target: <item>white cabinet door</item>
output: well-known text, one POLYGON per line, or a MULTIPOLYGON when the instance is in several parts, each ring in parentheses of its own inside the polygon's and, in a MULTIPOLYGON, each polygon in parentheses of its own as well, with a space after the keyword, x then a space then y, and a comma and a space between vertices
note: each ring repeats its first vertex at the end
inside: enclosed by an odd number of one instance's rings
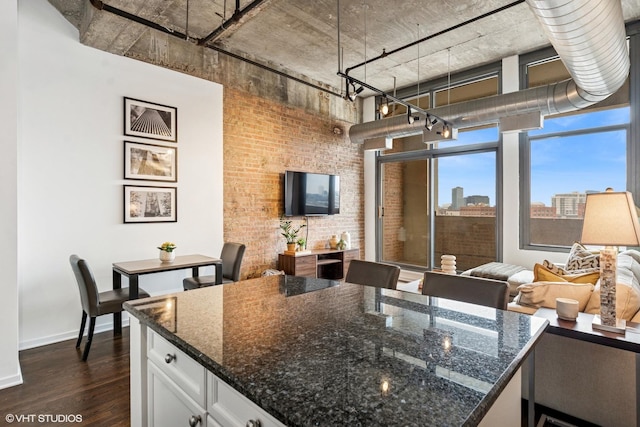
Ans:
POLYGON ((205 381, 206 377, 205 372, 205 368, 158 334, 154 331, 150 331, 148 335, 148 358, 185 392, 203 408, 205 405, 205 381))
POLYGON ((285 426, 257 405, 224 382, 210 372, 208 372, 207 383, 207 410, 211 418, 218 423, 226 427, 244 427, 252 425, 260 425, 260 427, 283 427, 285 426))
POLYGON ((148 365, 148 418, 149 426, 158 427, 188 427, 193 425, 199 427, 204 427, 206 424, 206 411, 198 405, 151 361, 148 365))

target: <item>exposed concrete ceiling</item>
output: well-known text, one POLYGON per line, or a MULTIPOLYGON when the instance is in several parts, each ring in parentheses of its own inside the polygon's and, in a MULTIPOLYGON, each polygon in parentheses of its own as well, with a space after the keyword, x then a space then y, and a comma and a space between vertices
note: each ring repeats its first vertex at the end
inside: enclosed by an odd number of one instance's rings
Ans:
MULTIPOLYGON (((385 50, 390 52, 424 38, 429 39, 352 70, 349 75, 390 93, 395 83, 400 88, 460 71, 496 61, 511 55, 525 53, 550 44, 526 3, 509 0, 286 0, 237 0, 105 0, 103 4, 159 25, 176 33, 186 34, 194 44, 216 31, 220 33, 203 45, 224 50, 309 82, 341 92, 345 84, 337 74, 341 55, 343 70, 379 56, 385 50), (248 12, 236 20, 231 20, 237 7, 248 12), (338 2, 340 27, 338 32, 338 2)), ((154 44, 154 31, 129 19, 96 9, 88 0, 49 0, 69 21, 79 28, 81 41, 90 46, 121 55, 138 57, 136 50, 150 50, 154 44)), ((622 0, 625 22, 640 19, 640 0, 622 0)), ((163 59, 170 68, 180 69, 186 66, 172 66, 171 60, 189 61, 176 53, 163 59)))

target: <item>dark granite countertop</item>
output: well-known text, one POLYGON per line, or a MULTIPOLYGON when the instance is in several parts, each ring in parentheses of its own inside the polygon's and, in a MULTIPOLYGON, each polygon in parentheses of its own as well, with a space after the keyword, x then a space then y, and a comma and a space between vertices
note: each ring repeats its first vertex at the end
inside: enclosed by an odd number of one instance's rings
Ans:
POLYGON ((445 300, 429 306, 429 298, 421 295, 325 280, 288 276, 269 276, 261 278, 125 303, 125 309, 283 423, 291 426, 457 426, 477 424, 519 368, 548 323, 546 319, 445 300))

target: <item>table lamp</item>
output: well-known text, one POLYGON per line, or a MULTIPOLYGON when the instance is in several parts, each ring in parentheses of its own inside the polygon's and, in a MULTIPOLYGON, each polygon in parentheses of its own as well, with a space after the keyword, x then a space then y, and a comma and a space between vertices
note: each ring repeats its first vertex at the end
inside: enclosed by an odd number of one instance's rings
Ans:
POLYGON ((636 208, 631 193, 627 192, 615 192, 608 188, 605 192, 587 194, 582 232, 581 243, 588 245, 600 245, 605 247, 600 252, 600 314, 595 316, 592 325, 594 329, 604 330, 617 333, 625 334, 626 320, 616 318, 616 276, 617 246, 640 246, 640 228, 636 208))

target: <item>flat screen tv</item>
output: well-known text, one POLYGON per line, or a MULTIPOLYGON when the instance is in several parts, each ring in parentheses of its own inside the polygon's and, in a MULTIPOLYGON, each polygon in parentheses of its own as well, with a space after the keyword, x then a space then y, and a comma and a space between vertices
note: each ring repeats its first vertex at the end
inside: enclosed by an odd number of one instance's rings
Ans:
POLYGON ((284 178, 284 206, 285 216, 318 216, 339 214, 340 208, 340 185, 339 176, 333 175, 292 171, 286 171, 284 178))

